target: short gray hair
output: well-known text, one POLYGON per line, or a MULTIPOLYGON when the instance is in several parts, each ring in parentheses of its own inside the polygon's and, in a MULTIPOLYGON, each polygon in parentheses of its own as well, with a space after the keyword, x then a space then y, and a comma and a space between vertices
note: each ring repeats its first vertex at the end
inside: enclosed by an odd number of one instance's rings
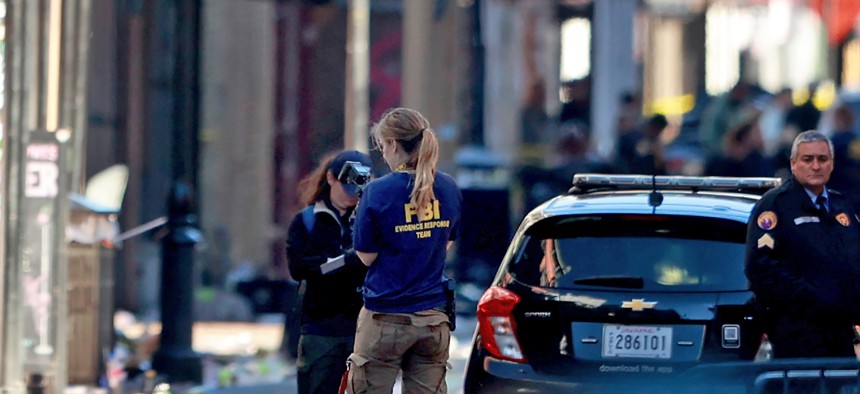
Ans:
POLYGON ((794 140, 791 148, 790 159, 794 161, 797 157, 799 144, 804 143, 820 141, 825 141, 828 145, 831 157, 833 159, 834 152, 834 148, 832 143, 830 139, 822 133, 816 130, 808 130, 799 134, 794 140))

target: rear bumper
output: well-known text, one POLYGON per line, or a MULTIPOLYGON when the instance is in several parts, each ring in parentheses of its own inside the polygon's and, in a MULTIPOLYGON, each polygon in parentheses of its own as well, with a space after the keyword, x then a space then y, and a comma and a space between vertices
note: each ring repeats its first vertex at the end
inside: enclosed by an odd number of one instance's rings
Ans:
MULTIPOLYGON (((492 359, 486 359, 485 368, 478 371, 479 377, 467 385, 466 394, 479 393, 507 394, 522 393, 545 393, 549 394, 562 393, 591 393, 624 392, 649 393, 641 384, 615 384, 611 385, 607 382, 587 381, 564 377, 541 374, 533 370, 530 366, 511 363, 504 361, 492 359)), ((474 375, 469 377, 475 379, 474 375)))
POLYGON ((639 393, 701 393, 704 386, 708 393, 727 393, 760 392, 776 389, 781 391, 783 384, 792 387, 806 387, 824 382, 829 386, 853 389, 860 387, 860 362, 853 359, 814 359, 778 360, 767 362, 724 362, 699 365, 664 376, 650 375, 642 372, 642 368, 637 372, 629 368, 622 373, 620 369, 611 373, 594 373, 594 366, 567 372, 563 375, 542 373, 525 364, 514 363, 485 356, 481 367, 474 366, 467 374, 467 393, 584 393, 617 392, 629 389, 639 393))
MULTIPOLYGON (((481 376, 475 379, 481 383, 473 387, 476 392, 493 393, 598 393, 630 391, 640 393, 667 393, 701 392, 701 387, 695 387, 688 382, 669 375, 666 368, 660 372, 652 371, 643 371, 643 365, 604 365, 589 363, 588 367, 569 371, 563 375, 550 374, 537 371, 527 364, 522 364, 496 359, 492 357, 484 357, 481 370, 476 372, 481 376)), ((734 386, 726 388, 725 393, 743 392, 743 387, 734 386)))

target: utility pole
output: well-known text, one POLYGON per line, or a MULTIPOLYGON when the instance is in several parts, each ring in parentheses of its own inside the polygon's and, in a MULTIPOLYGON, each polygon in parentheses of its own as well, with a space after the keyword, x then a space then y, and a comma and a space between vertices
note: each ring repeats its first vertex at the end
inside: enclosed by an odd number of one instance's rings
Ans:
POLYGON ((429 61, 433 58, 432 32, 434 21, 433 9, 436 2, 413 2, 407 1, 402 4, 403 11, 402 82, 402 106, 416 109, 432 120, 431 101, 429 97, 433 91, 428 87, 437 82, 438 74, 433 73, 434 64, 429 61))
POLYGON ((633 22, 637 9, 636 2, 624 0, 605 0, 594 2, 593 31, 593 55, 591 95, 592 143, 601 156, 607 157, 611 154, 615 140, 614 125, 618 110, 617 105, 618 99, 623 92, 633 91, 638 84, 637 69, 633 59, 633 22))
POLYGON ((370 0, 348 0, 348 19, 346 51, 347 51, 345 112, 345 131, 344 138, 345 148, 368 152, 369 100, 369 76, 370 72, 369 49, 370 9, 370 0))
POLYGON ((178 0, 179 7, 176 20, 175 73, 174 87, 176 99, 174 103, 174 161, 173 166, 174 180, 186 180, 194 190, 199 190, 198 176, 199 150, 200 87, 199 76, 201 72, 200 61, 200 49, 202 9, 202 0, 178 0))
MULTIPOLYGON (((0 218, 4 236, 0 246, 4 258, 0 275, 0 392, 18 393, 27 388, 53 393, 62 391, 68 382, 69 328, 69 262, 66 250, 66 221, 70 183, 79 167, 86 109, 84 97, 87 71, 90 0, 67 2, 59 0, 34 1, 7 0, 3 2, 3 58, 0 67, 4 82, 0 115, 3 125, 1 156, 3 209, 0 218)), ((74 354, 82 359, 86 355, 74 354)))
POLYGON ((156 36, 163 34, 172 38, 165 54, 172 57, 172 74, 167 78, 169 89, 162 92, 172 99, 172 105, 169 109, 170 126, 173 139, 171 147, 173 184, 167 200, 168 214, 167 233, 162 240, 161 293, 160 299, 162 328, 159 348, 153 355, 153 367, 158 373, 166 375, 170 382, 202 382, 202 359, 192 348, 194 263, 194 246, 202 240, 202 234, 197 228, 197 206, 194 191, 198 185, 197 176, 199 120, 200 31, 202 0, 158 1, 155 16, 163 31, 155 32, 156 36))
POLYGON ((471 35, 472 55, 471 63, 472 71, 472 79, 470 93, 471 103, 469 137, 469 141, 472 145, 482 147, 485 145, 484 132, 484 105, 485 61, 485 48, 483 39, 482 24, 482 0, 473 0, 471 7, 471 15, 472 27, 471 35))

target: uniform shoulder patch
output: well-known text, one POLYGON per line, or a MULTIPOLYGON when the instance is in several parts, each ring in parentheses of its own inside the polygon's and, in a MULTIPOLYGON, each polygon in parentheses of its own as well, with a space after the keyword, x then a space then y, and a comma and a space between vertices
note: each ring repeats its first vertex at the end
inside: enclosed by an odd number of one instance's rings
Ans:
POLYGON ((760 214, 757 219, 757 224, 761 229, 766 231, 771 230, 777 226, 778 221, 775 212, 771 211, 765 211, 760 214))

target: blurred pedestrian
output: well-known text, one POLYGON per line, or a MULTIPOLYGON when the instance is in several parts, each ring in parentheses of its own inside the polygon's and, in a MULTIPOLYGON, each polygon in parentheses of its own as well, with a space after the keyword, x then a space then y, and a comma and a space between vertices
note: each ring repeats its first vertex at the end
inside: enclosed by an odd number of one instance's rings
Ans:
POLYGON ((547 113, 545 109, 545 97, 546 91, 545 84, 542 79, 536 79, 527 91, 520 112, 520 128, 519 160, 524 163, 534 164, 539 162, 546 154, 547 146, 546 142, 550 137, 553 130, 551 118, 547 113))
POLYGON ((855 357, 853 324, 858 322, 857 300, 860 294, 860 219, 842 194, 826 187, 833 169, 833 147, 827 137, 817 131, 807 131, 798 135, 793 144, 790 161, 793 176, 778 188, 768 191, 756 204, 750 217, 746 245, 746 273, 758 304, 764 313, 765 329, 773 346, 774 357, 855 357))
POLYGON ((860 137, 854 131, 857 114, 848 106, 843 104, 833 109, 833 134, 831 138, 834 146, 834 168, 830 184, 835 190, 848 194, 852 201, 855 210, 860 209, 860 137))
POLYGON ((739 81, 727 92, 713 98, 706 108, 701 119, 699 135, 702 146, 713 154, 718 154, 721 149, 724 135, 734 126, 748 119, 748 114, 751 109, 750 100, 751 85, 743 81, 739 81))
POLYGON ((521 144, 536 145, 546 141, 550 120, 548 115, 545 110, 545 99, 546 89, 543 80, 537 80, 529 88, 525 96, 521 111, 521 144))
POLYGON ((346 370, 346 361, 353 348, 358 314, 362 306, 361 289, 367 269, 354 252, 352 246, 353 238, 349 220, 359 199, 356 185, 343 183, 337 178, 348 160, 370 167, 372 163, 368 154, 351 150, 326 156, 316 168, 299 183, 302 201, 308 206, 294 217, 290 226, 286 246, 290 274, 295 280, 303 281, 305 287, 301 311, 301 333, 296 364, 299 393, 327 394, 337 392, 342 377, 346 370))
POLYGON ((712 157, 707 163, 705 169, 705 175, 710 176, 744 177, 754 177, 773 176, 773 170, 769 162, 761 152, 762 145, 757 120, 752 121, 741 124, 732 129, 724 138, 722 154, 712 157))
POLYGON ((590 87, 591 83, 590 77, 577 80, 567 81, 562 84, 562 105, 558 117, 559 124, 571 121, 575 121, 585 125, 586 130, 590 130, 591 124, 591 105, 590 101, 591 91, 590 87))
POLYGON ((616 164, 620 172, 624 173, 654 175, 665 175, 666 171, 664 156, 664 147, 661 138, 664 131, 669 124, 665 116, 661 114, 653 114, 644 124, 641 130, 630 131, 622 136, 618 141, 616 164))
POLYGON ((626 172, 627 162, 633 157, 636 143, 642 136, 641 126, 643 122, 641 107, 641 102, 636 98, 639 96, 632 93, 625 93, 620 97, 619 104, 619 112, 616 122, 616 145, 614 155, 614 165, 618 168, 620 172, 626 172))
POLYGON ((769 158, 776 155, 780 147, 780 139, 782 134, 786 127, 786 116, 788 112, 792 107, 792 91, 788 88, 783 88, 773 96, 770 100, 762 109, 758 124, 761 134, 763 145, 763 154, 769 158))
POLYGON ((642 107, 642 100, 641 93, 637 91, 628 91, 621 94, 619 98, 619 105, 618 124, 623 123, 622 119, 629 120, 630 124, 637 125, 643 120, 642 107))
POLYGON ((815 129, 818 125, 819 120, 822 112, 814 105, 814 100, 818 85, 815 83, 809 83, 807 91, 807 99, 801 104, 791 108, 786 115, 786 126, 793 127, 799 132, 815 129))
POLYGON ((398 374, 402 370, 403 393, 446 393, 447 387, 445 379, 453 314, 446 307, 449 303, 448 281, 444 274, 446 251, 458 234, 462 196, 452 176, 436 170, 439 153, 438 140, 427 119, 416 111, 404 108, 388 110, 372 129, 372 138, 392 172, 367 184, 358 207, 355 225, 355 249, 362 261, 369 267, 364 287, 364 307, 359 315, 355 347, 349 359, 349 393, 390 393, 398 374))

